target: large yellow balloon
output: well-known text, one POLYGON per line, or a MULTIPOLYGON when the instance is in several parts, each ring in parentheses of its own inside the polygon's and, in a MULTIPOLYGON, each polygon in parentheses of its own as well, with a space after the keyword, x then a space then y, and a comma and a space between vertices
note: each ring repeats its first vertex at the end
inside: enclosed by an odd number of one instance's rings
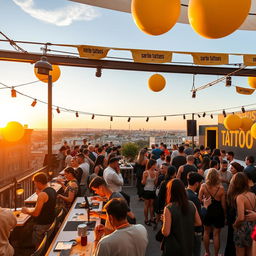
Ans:
POLYGON ((255 140, 256 138, 256 123, 254 123, 251 128, 251 135, 255 140))
POLYGON ((180 4, 181 6, 180 0, 132 0, 131 8, 131 12, 134 20, 139 29, 140 29, 147 34, 152 35, 160 35, 165 33, 169 31, 176 23, 180 15, 180 4))
POLYGON ((155 74, 151 76, 148 81, 148 85, 149 89, 155 92, 159 92, 159 91, 163 90, 166 84, 166 80, 165 79, 162 75, 158 74, 155 74))
POLYGON ((224 119, 224 125, 227 130, 237 130, 241 127, 242 121, 240 117, 237 115, 233 114, 228 116, 224 119))
MULTIPOLYGON (((52 76, 52 82, 56 82, 59 78, 61 73, 60 69, 58 65, 52 65, 52 71, 50 71, 50 73, 52 76)), ((34 72, 36 76, 39 80, 43 82, 48 83, 48 76, 46 75, 38 74, 37 70, 38 69, 34 68, 34 72)))
POLYGON ((2 133, 3 137, 6 141, 13 142, 18 141, 23 138, 24 134, 24 127, 19 123, 15 121, 11 121, 13 122, 9 122, 3 129, 2 133))
POLYGON ((240 27, 247 17, 250 10, 251 4, 251 0, 190 0, 188 10, 188 15, 189 21, 193 29, 200 35, 204 37, 213 39, 220 38, 224 37, 232 33, 240 27))
POLYGON ((243 117, 245 118, 241 118, 241 122, 242 120, 241 124, 240 129, 244 131, 246 131, 250 130, 253 124, 253 123, 252 119, 251 119, 247 117, 243 117))
POLYGON ((248 84, 249 84, 251 88, 256 89, 256 77, 248 77, 248 84))

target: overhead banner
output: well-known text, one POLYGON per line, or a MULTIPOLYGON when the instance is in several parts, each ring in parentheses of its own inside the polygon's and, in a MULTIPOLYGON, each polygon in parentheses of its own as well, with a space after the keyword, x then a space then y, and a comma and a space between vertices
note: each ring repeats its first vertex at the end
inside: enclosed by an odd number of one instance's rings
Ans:
POLYGON ((77 47, 80 57, 92 59, 101 59, 106 57, 108 53, 111 48, 102 47, 86 45, 79 45, 77 47))
POLYGON ((256 55, 243 55, 243 59, 244 65, 249 66, 256 66, 256 55))
POLYGON ((152 63, 162 63, 171 62, 172 60, 172 52, 167 51, 163 51, 145 50, 139 50, 131 49, 131 54, 132 52, 133 59, 135 62, 152 63))
POLYGON ((244 88, 236 86, 236 92, 240 94, 246 95, 250 95, 254 93, 255 90, 254 89, 244 88))
POLYGON ((224 54, 208 53, 191 53, 191 54, 193 58, 194 64, 201 65, 224 65, 229 63, 229 56, 228 54, 224 54))

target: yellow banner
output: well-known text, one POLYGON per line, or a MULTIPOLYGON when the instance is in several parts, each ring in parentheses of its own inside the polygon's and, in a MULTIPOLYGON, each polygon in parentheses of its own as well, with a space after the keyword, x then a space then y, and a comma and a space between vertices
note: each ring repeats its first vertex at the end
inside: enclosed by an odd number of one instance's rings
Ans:
POLYGON ((243 59, 244 65, 249 66, 256 66, 256 55, 243 55, 243 59))
POLYGON ((167 51, 163 51, 145 50, 138 50, 132 49, 131 51, 133 58, 135 62, 152 63, 162 63, 171 62, 172 60, 172 52, 167 51))
POLYGON ((224 54, 208 53, 191 53, 191 54, 193 58, 194 64, 201 65, 224 65, 229 63, 229 56, 228 54, 224 54))
POLYGON ((236 86, 236 92, 240 94, 246 95, 250 95, 254 93, 255 89, 244 88, 236 86))
POLYGON ((79 45, 77 47, 80 57, 92 59, 101 59, 106 57, 110 48, 94 46, 86 45, 79 45))

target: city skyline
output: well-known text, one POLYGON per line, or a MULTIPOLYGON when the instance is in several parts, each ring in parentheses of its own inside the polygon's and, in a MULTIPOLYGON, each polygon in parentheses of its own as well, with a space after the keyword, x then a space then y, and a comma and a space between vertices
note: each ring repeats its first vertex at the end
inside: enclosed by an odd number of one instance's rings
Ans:
MULTIPOLYGON (((215 40, 205 39, 194 33, 189 25, 177 24, 170 32, 158 37, 147 36, 136 27, 130 14, 107 10, 75 3, 66 0, 48 1, 30 1, 20 0, 6 1, 0 0, 2 32, 6 33, 11 39, 17 40, 73 44, 83 44, 118 47, 163 50, 182 51, 253 53, 255 49, 253 41, 254 35, 251 31, 237 31, 226 38, 215 40), (68 19, 63 11, 63 7, 67 14, 71 8, 81 9, 80 14, 75 14, 68 19), (18 23, 12 19, 10 13, 15 16, 18 23), (57 17, 56 13, 63 15, 57 17)), ((192 75, 170 74, 161 74, 166 78, 167 84, 164 90, 158 93, 154 93, 148 89, 147 80, 153 73, 129 71, 102 70, 102 78, 95 77, 95 69, 78 68, 61 66, 61 78, 53 85, 53 104, 72 109, 93 113, 112 115, 143 115, 143 116, 198 112, 254 103, 254 95, 248 96, 236 94, 234 87, 226 88, 223 83, 199 92, 195 99, 191 98, 192 75)), ((33 108, 30 106, 33 100, 25 98, 18 94, 16 98, 11 98, 9 88, 0 92, 0 101, 2 105, 0 127, 4 127, 8 121, 17 121, 32 128, 47 128, 47 106, 39 103, 33 108)), ((148 123, 143 119, 132 119, 129 124, 126 118, 115 118, 111 124, 111 129, 181 129, 186 130, 186 121, 181 117, 176 118, 170 117, 165 122, 162 118, 150 119, 148 123)), ((103 118, 96 116, 93 121, 90 116, 80 115, 77 119, 74 113, 57 113, 53 110, 53 128, 93 128, 106 129, 110 128, 109 118, 103 118)), ((0 82, 4 83, 9 86, 35 81, 33 65, 10 62, 0 62, 1 76, 0 82)), ((38 99, 47 100, 47 86, 42 82, 18 88, 16 89, 38 99)), ((195 81, 196 87, 215 80, 217 76, 203 76, 197 75, 195 81)), ((248 88, 246 77, 232 77, 233 84, 248 88)), ((198 119, 198 124, 217 124, 217 118, 212 119, 208 116, 204 119, 198 119)), ((174 61, 191 62, 191 57, 185 56, 174 56, 174 61)), ((29 51, 40 52, 40 47, 27 45, 19 45, 29 51)), ((1 49, 12 49, 8 44, 1 42, 1 49)), ((130 54, 121 52, 118 57, 130 58, 130 54)), ((233 55, 229 62, 238 62, 238 58, 233 55)), ((111 52, 110 56, 116 57, 116 53, 111 52)))

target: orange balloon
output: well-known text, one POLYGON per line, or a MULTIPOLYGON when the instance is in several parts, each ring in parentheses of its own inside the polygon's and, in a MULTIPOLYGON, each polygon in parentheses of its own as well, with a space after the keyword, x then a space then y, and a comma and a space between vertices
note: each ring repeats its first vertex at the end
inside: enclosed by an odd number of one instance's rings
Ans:
POLYGON ((155 74, 151 76, 148 81, 148 85, 149 89, 155 92, 159 92, 159 91, 163 90, 166 84, 166 80, 165 79, 162 75, 158 74, 155 74))
POLYGON ((13 121, 11 122, 9 122, 3 129, 2 134, 4 139, 10 142, 13 142, 18 141, 23 138, 24 134, 24 128, 19 122, 13 121))
POLYGON ((228 115, 224 120, 224 127, 228 130, 238 130, 241 126, 242 122, 241 118, 237 115, 233 114, 232 115, 228 115))
POLYGON ((254 123, 251 128, 251 135, 255 140, 256 138, 256 123, 254 123))
POLYGON ((138 28, 147 34, 152 35, 160 35, 165 33, 169 31, 176 23, 180 15, 180 4, 181 6, 180 0, 132 0, 131 8, 131 12, 134 20, 138 28))
POLYGON ((256 89, 256 77, 248 77, 248 84, 249 84, 251 88, 256 89))
MULTIPOLYGON (((60 69, 58 65, 52 65, 52 71, 50 71, 50 73, 52 76, 52 82, 56 82, 59 78, 61 73, 60 69)), ((48 83, 48 75, 46 75, 38 74, 37 70, 38 69, 34 68, 34 72, 37 78, 41 81, 45 83, 48 83)))
POLYGON ((188 15, 189 21, 193 29, 200 35, 204 37, 213 39, 216 38, 221 38, 227 36, 232 33, 240 27, 243 23, 247 17, 250 10, 251 4, 251 0, 189 0, 188 15))
POLYGON ((240 127, 241 130, 246 131, 250 130, 253 124, 253 123, 252 119, 251 119, 247 117, 243 117, 245 118, 241 118, 242 123, 240 127))

